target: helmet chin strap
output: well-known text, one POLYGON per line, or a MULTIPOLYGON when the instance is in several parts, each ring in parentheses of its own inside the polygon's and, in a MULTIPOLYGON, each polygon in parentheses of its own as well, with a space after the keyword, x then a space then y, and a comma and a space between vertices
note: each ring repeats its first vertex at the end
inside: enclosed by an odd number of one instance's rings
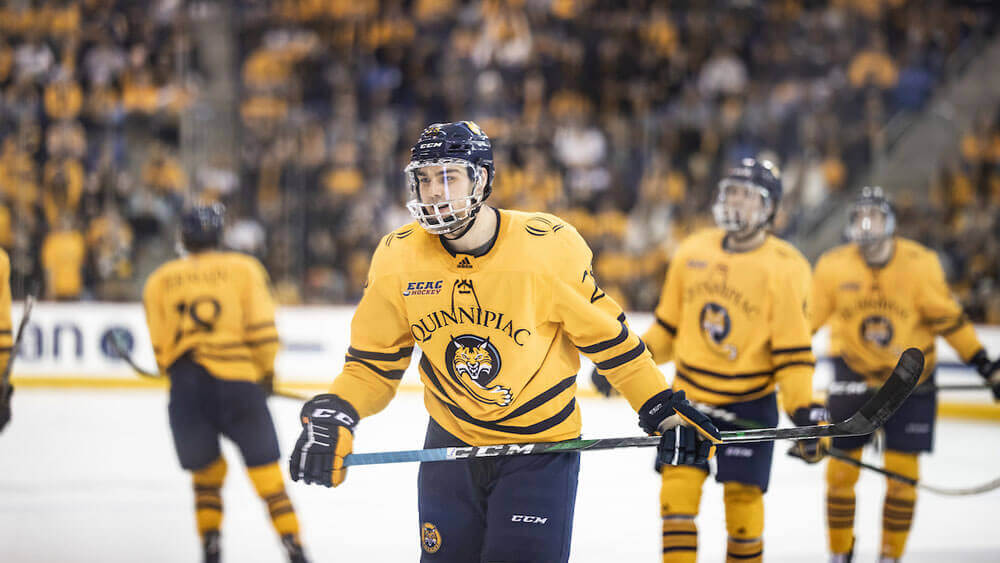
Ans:
POLYGON ((448 240, 456 240, 463 237, 472 227, 478 219, 478 213, 482 206, 482 202, 470 212, 470 220, 465 223, 461 228, 453 232, 440 234, 442 237, 448 240))

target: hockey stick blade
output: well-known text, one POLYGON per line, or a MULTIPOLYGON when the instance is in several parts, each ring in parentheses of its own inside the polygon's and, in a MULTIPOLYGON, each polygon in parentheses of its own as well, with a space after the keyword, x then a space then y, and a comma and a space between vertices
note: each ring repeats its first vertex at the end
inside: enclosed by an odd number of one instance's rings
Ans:
MULTIPOLYGON (((904 352, 892 374, 871 400, 845 422, 831 425, 790 428, 767 428, 754 430, 722 432, 722 444, 759 442, 787 439, 805 439, 829 436, 848 436, 868 434, 880 427, 892 415, 911 393, 923 371, 924 357, 918 349, 912 348, 904 352)), ((346 455, 343 466, 412 462, 450 461, 463 459, 526 455, 574 451, 657 446, 660 439, 657 435, 637 437, 569 440, 564 442, 548 442, 457 447, 353 454, 346 455)))
POLYGON ((139 375, 146 377, 158 379, 163 377, 157 372, 149 370, 145 370, 136 364, 127 350, 127 346, 123 343, 123 337, 118 329, 113 329, 110 333, 110 344, 117 356, 124 361, 139 375))
POLYGON ((923 353, 919 349, 911 348, 903 353, 891 375, 873 397, 866 402, 856 413, 846 420, 838 423, 822 426, 814 426, 722 432, 723 444, 743 443, 782 439, 806 439, 824 437, 844 437, 870 434, 882 426, 908 397, 915 387, 923 371, 924 361, 923 353))

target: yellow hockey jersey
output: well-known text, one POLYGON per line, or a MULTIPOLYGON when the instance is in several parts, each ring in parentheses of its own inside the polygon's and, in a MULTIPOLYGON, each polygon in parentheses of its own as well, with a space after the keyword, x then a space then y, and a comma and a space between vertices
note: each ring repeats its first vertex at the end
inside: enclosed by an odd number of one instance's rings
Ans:
POLYGON ((185 353, 191 352, 192 359, 207 369, 213 376, 223 379, 256 381, 264 375, 273 372, 273 365, 279 344, 274 318, 275 308, 268 286, 268 277, 262 265, 255 258, 238 253, 214 251, 194 254, 168 262, 156 270, 146 281, 143 298, 148 325, 158 366, 162 373, 185 353))
POLYGON ((942 335, 966 362, 982 347, 958 303, 952 298, 937 256, 933 252, 917 243, 903 238, 895 238, 894 254, 883 268, 872 268, 867 265, 856 245, 850 244, 839 246, 825 253, 817 263, 812 282, 812 327, 817 330, 829 321, 831 328, 831 354, 843 358, 850 368, 876 384, 888 377, 903 351, 910 347, 920 348, 925 354, 925 378, 936 365, 935 336, 942 335))
MULTIPOLYGON (((4 366, 8 364, 12 350, 13 344, 13 337, 11 311, 10 268, 10 262, 7 253, 2 249, 0 249, 0 366, 4 366)), ((0 371, 5 368, 0 367, 0 371)))
POLYGON ((485 255, 452 254, 438 238, 412 223, 384 236, 374 255, 365 290, 352 321, 351 341, 342 373, 333 382, 329 390, 351 403, 363 418, 381 411, 393 397, 416 344, 420 348, 419 371, 425 387, 425 405, 432 418, 446 430, 471 445, 573 439, 581 434, 581 418, 575 395, 580 351, 592 358, 635 409, 668 385, 638 337, 629 329, 621 308, 597 286, 591 267, 592 252, 574 228, 553 215, 500 210, 497 235, 485 255))
POLYGON ((685 390, 690 399, 711 404, 724 404, 752 400, 774 392, 777 384, 784 409, 790 413, 812 402, 812 378, 815 362, 811 347, 811 333, 806 310, 810 279, 810 266, 800 252, 783 240, 770 236, 755 250, 738 253, 723 250, 724 230, 710 229, 692 235, 681 244, 670 264, 653 325, 643 336, 657 364, 673 360, 677 369, 673 388, 685 390))

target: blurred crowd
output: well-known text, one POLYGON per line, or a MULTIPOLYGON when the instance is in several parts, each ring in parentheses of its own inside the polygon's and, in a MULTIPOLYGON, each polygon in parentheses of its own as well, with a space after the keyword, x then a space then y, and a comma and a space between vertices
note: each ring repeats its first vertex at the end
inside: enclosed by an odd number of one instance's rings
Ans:
MULTIPOLYGON (((496 167, 495 205, 556 213, 576 226, 595 250, 595 268, 605 290, 632 310, 654 307, 669 256, 684 235, 709 223, 708 211, 716 181, 727 165, 747 155, 773 158, 783 169, 787 197, 776 226, 780 234, 796 234, 808 212, 858 182, 886 149, 886 124, 894 114, 920 111, 943 76, 950 56, 965 44, 995 31, 994 13, 938 0, 819 0, 672 2, 637 0, 251 0, 235 2, 239 89, 237 190, 211 191, 179 162, 177 116, 198 98, 199 59, 186 22, 193 3, 162 0, 149 4, 110 0, 7 2, 0 23, 0 198, 0 245, 11 250, 23 273, 53 280, 52 269, 80 267, 80 282, 66 292, 48 283, 50 297, 113 299, 134 296, 145 272, 136 265, 161 246, 183 202, 220 198, 231 210, 227 245, 263 258, 283 303, 352 302, 359 297, 371 252, 382 234, 410 220, 402 204, 408 196, 401 171, 419 131, 430 122, 473 119, 494 139, 496 167)), ((948 243, 968 235, 995 180, 983 131, 975 131, 976 149, 942 171, 935 206, 902 203, 901 224, 945 254, 954 282, 970 296, 988 294, 983 256, 996 256, 997 234, 987 234, 979 249, 948 243), (956 197, 963 176, 971 196, 956 197), (933 222, 946 214, 948 229, 933 222)), ((988 306, 970 311, 984 319, 988 306)))
POLYGON ((182 83, 175 61, 185 56, 181 2, 165 0, 148 3, 107 0, 60 0, 33 2, 12 0, 0 3, 0 245, 10 253, 15 296, 41 282, 47 298, 69 300, 84 298, 119 300, 133 298, 137 295, 133 263, 147 236, 170 218, 169 206, 178 207, 189 184, 177 155, 179 114, 187 108, 194 94, 190 84, 182 83))
POLYGON ((960 147, 959 154, 941 167, 932 183, 930 198, 922 202, 902 193, 897 193, 897 208, 900 233, 937 250, 950 281, 952 290, 963 304, 967 314, 977 322, 1000 325, 1000 203, 1000 107, 991 112, 983 113, 970 130, 955 141, 960 147))

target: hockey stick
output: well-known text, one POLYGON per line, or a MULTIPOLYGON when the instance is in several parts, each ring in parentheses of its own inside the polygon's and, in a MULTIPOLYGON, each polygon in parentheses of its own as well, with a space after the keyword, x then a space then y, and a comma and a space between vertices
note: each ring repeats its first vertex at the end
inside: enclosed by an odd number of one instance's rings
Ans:
POLYGON ((961 488, 948 488, 931 485, 923 482, 918 479, 913 479, 877 466, 869 464, 851 457, 847 452, 831 447, 828 451, 829 456, 860 468, 868 469, 894 480, 902 482, 937 494, 951 496, 963 496, 979 494, 1000 488, 1000 477, 987 483, 977 486, 961 488))
MULTIPOLYGON (((121 338, 123 338, 118 330, 112 330, 110 342, 112 348, 118 357, 123 360, 139 375, 153 379, 166 379, 163 375, 158 372, 147 370, 142 368, 136 364, 127 350, 121 338)), ((309 399, 310 397, 287 391, 277 389, 273 389, 271 394, 278 397, 286 398, 304 401, 309 399)))
MULTIPOLYGON (((992 390, 991 386, 985 383, 959 384, 928 384, 924 383, 918 387, 917 393, 924 393, 944 391, 967 391, 992 390)), ((861 395, 867 393, 871 388, 861 382, 850 384, 854 386, 831 388, 829 392, 830 395, 861 395)))
MULTIPOLYGON (((851 436, 868 434, 881 427, 910 394, 915 386, 923 369, 924 357, 920 350, 912 348, 904 352, 893 372, 876 394, 848 419, 837 424, 791 428, 771 428, 729 431, 722 432, 722 444, 729 444, 771 441, 782 439, 805 439, 832 436, 851 436)), ((458 447, 354 454, 347 455, 344 460, 344 466, 409 462, 449 461, 469 458, 526 455, 574 451, 657 446, 661 440, 658 436, 571 440, 567 441, 458 447)))
MULTIPOLYGON (((846 451, 831 447, 826 450, 828 456, 857 467, 870 470, 883 475, 890 479, 905 483, 937 494, 949 496, 963 496, 979 494, 1000 488, 1000 478, 978 486, 963 488, 949 488, 932 485, 913 479, 892 471, 852 458, 846 451)), ((694 406, 711 417, 726 421, 732 424, 749 428, 761 428, 766 427, 755 421, 741 418, 729 411, 719 407, 693 401, 694 406)))
POLYGON ((937 391, 964 391, 987 390, 992 390, 990 385, 984 383, 980 384, 956 384, 934 385, 929 387, 930 390, 937 391))
POLYGON ((14 362, 19 350, 20 343, 22 339, 25 328, 30 320, 30 316, 35 302, 35 296, 32 294, 28 294, 25 299, 22 315, 6 366, 0 377, 0 401, 5 401, 9 391, 10 384, 9 380, 14 362))

